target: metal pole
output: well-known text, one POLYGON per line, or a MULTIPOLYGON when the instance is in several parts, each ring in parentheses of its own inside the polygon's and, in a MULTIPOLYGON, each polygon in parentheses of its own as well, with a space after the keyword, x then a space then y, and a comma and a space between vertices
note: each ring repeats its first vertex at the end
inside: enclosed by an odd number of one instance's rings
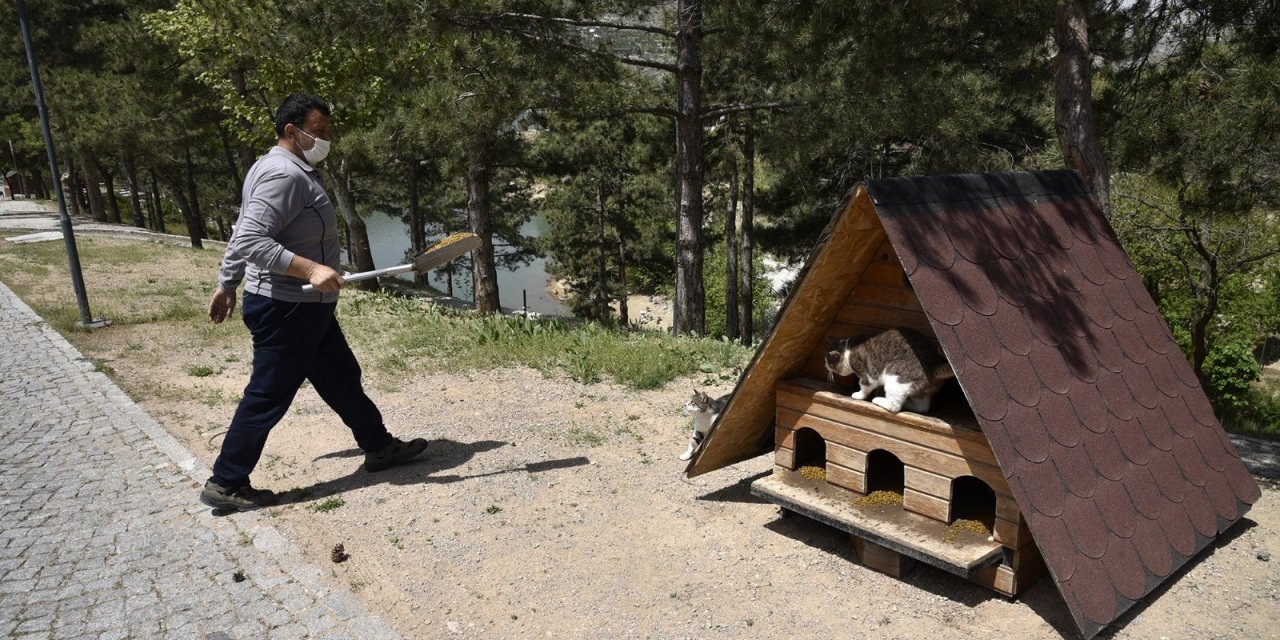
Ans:
POLYGON ((85 328, 93 328, 105 326, 111 323, 104 320, 94 321, 91 315, 72 226, 67 210, 54 150, 54 146, 35 55, 31 39, 23 0, 16 0, 16 7, 28 60, 38 112, 41 122, 43 137, 50 165, 53 185, 59 207, 60 222, 70 268, 73 286, 76 295, 81 317, 80 325, 85 328))

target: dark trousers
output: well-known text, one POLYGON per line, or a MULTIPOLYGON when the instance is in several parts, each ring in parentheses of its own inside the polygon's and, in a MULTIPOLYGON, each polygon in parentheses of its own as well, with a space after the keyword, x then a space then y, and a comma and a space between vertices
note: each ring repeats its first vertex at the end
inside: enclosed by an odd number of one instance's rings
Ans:
POLYGON ((245 293, 242 307, 243 320, 253 335, 254 353, 252 374, 224 439, 220 454, 214 464, 211 480, 225 487, 239 487, 249 484, 249 476, 261 457, 269 432, 283 417, 304 380, 309 380, 318 394, 340 417, 351 430, 359 447, 366 451, 377 451, 392 441, 378 409, 361 388, 361 368, 349 347, 334 315, 336 303, 294 303, 278 301, 265 296, 245 293))

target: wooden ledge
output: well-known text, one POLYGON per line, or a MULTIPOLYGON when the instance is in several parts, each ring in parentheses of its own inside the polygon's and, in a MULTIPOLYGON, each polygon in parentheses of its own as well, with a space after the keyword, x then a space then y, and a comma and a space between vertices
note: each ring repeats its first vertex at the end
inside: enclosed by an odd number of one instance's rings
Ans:
POLYGON ((820 480, 810 480, 793 471, 775 467, 774 473, 751 483, 751 493, 785 509, 824 523, 924 563, 965 578, 970 578, 987 567, 1001 562, 1003 558, 1003 545, 972 533, 952 531, 948 525, 895 506, 856 506, 853 501, 858 495, 820 480))
POLYGON ((810 397, 812 401, 883 420, 891 421, 917 428, 985 443, 986 439, 971 411, 944 404, 935 404, 935 411, 928 415, 904 410, 898 413, 892 413, 871 402, 856 400, 844 393, 839 392, 832 384, 811 378, 795 378, 777 383, 777 392, 810 397))

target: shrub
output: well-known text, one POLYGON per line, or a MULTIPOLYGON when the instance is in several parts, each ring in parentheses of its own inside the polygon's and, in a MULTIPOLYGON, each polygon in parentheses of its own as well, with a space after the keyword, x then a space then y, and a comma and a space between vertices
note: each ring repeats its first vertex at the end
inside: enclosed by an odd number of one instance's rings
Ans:
POLYGON ((1247 404, 1251 384, 1259 378, 1261 371, 1249 345, 1237 341, 1219 345, 1207 355, 1203 365, 1203 372, 1206 378, 1211 396, 1220 410, 1239 409, 1247 404))

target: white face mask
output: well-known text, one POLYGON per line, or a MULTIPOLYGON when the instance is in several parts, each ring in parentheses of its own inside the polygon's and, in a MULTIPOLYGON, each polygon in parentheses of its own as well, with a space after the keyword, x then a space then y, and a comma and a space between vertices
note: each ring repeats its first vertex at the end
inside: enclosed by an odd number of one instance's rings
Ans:
POLYGON ((329 152, 331 145, 331 141, 318 138, 298 128, 297 131, 312 139, 314 145, 309 149, 302 149, 303 157, 309 164, 314 165, 318 164, 326 158, 329 152))

